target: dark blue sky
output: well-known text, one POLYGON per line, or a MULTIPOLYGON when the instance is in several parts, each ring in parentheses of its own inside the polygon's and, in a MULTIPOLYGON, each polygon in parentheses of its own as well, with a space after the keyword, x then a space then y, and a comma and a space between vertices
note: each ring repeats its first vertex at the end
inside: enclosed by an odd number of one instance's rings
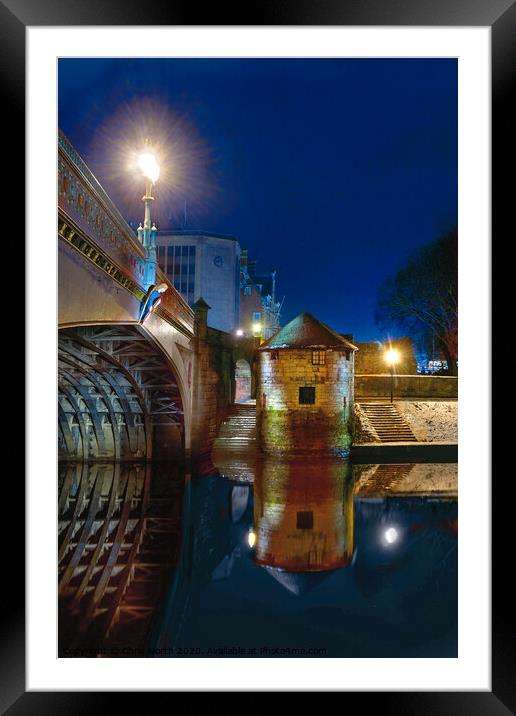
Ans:
POLYGON ((381 337, 374 323, 374 307, 378 286, 416 249, 457 223, 457 62, 452 59, 67 59, 59 61, 59 124, 128 219, 140 220, 142 188, 127 177, 126 151, 148 133, 170 153, 154 195, 158 229, 183 223, 186 200, 187 227, 234 235, 258 262, 258 270, 278 269, 279 298, 285 296, 282 323, 306 309, 338 331, 353 333, 358 341, 381 337))

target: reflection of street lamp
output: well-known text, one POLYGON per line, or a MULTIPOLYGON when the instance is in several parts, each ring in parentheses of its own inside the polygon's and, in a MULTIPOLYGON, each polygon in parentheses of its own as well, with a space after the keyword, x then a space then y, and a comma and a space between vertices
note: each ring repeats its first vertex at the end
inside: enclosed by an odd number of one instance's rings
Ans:
POLYGON ((253 528, 254 527, 251 527, 248 532, 247 539, 248 544, 251 549, 255 546, 256 540, 256 534, 253 528))
POLYGON ((399 532, 396 528, 391 526, 384 531, 382 537, 382 541, 384 546, 388 547, 395 544, 399 540, 400 536, 399 532))
POLYGON ((394 370, 396 365, 399 361, 400 357, 399 351, 391 348, 386 351, 385 356, 386 361, 389 365, 391 376, 391 385, 390 402, 393 403, 394 381, 394 370))
POLYGON ((145 207, 144 219, 144 223, 138 227, 138 237, 144 248, 145 252, 145 273, 144 282, 146 290, 155 283, 156 275, 156 236, 157 230, 154 224, 151 225, 151 204, 154 199, 152 195, 152 188, 158 179, 160 174, 160 167, 156 158, 150 147, 149 140, 146 138, 144 151, 140 153, 137 159, 137 166, 143 175, 146 181, 145 190, 145 194, 142 199, 145 207))

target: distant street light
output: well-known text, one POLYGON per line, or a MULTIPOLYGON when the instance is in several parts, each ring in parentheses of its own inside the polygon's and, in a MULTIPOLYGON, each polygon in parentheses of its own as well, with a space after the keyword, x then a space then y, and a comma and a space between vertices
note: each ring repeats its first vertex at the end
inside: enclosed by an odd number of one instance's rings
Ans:
POLYGON ((391 348, 386 351, 385 355, 385 359, 389 366, 391 377, 391 381, 390 402, 393 403, 394 383, 394 372, 396 364, 400 361, 400 353, 395 349, 391 348))
POLYGON ((145 139, 145 150, 138 155, 136 163, 138 168, 141 172, 146 180, 145 189, 145 194, 142 199, 143 200, 145 209, 143 227, 140 222, 138 229, 138 237, 144 248, 145 252, 145 273, 144 282, 146 290, 155 283, 156 277, 156 236, 157 230, 154 224, 151 225, 151 206, 154 199, 152 195, 152 188, 159 178, 160 172, 160 167, 156 157, 150 148, 149 139, 145 139))

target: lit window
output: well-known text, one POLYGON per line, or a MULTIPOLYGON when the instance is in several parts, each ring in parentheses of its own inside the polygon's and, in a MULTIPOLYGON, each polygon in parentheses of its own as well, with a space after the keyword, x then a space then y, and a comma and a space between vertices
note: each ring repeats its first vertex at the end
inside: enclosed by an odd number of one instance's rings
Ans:
POLYGON ((325 365, 325 359, 326 355, 325 351, 319 350, 314 350, 316 351, 312 351, 312 364, 315 365, 325 365))
POLYGON ((253 312, 253 321, 259 321, 261 316, 260 312, 253 312))
POLYGON ((306 405, 311 404, 311 405, 315 404, 315 387, 312 386, 308 387, 299 387, 299 405, 305 404, 306 405))

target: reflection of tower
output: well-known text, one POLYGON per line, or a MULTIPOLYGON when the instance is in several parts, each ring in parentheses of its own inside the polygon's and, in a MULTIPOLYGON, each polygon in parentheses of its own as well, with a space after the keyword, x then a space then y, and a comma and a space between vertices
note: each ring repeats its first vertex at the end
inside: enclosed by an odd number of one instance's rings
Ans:
MULTIPOLYGON (((255 557, 258 564, 292 573, 306 573, 325 572, 347 566, 351 560, 353 551, 353 495, 350 464, 340 461, 272 461, 266 460, 257 471, 254 488, 254 520, 257 537, 255 557)), ((289 590, 298 593, 305 588, 298 584, 299 576, 293 580, 284 574, 277 577, 289 590)))

